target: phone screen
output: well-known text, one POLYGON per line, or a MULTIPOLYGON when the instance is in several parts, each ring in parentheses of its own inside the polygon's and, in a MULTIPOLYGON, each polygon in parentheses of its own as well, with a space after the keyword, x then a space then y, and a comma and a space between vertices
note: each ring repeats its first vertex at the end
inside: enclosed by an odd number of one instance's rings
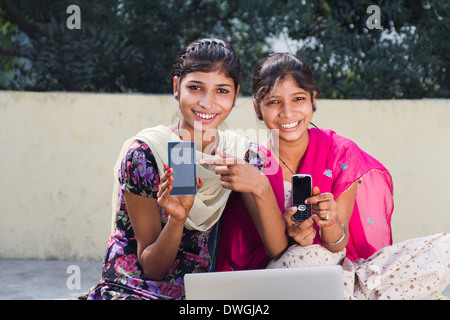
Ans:
POLYGON ((292 178, 292 197, 293 201, 292 205, 297 207, 297 212, 291 217, 295 221, 303 221, 310 217, 312 213, 312 209, 311 204, 306 204, 304 203, 306 199, 312 196, 312 177, 309 175, 294 175, 292 178))
POLYGON ((191 195, 197 193, 196 176, 196 147, 194 141, 181 142, 168 142, 168 151, 169 167, 174 169, 173 175, 174 179, 172 184, 173 190, 171 191, 171 195, 191 195))

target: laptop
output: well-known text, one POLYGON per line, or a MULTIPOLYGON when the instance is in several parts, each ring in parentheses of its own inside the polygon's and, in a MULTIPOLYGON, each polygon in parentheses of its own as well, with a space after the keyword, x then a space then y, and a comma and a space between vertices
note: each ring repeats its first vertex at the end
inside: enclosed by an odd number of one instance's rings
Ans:
POLYGON ((342 266, 337 265, 335 266, 317 266, 293 268, 269 269, 240 271, 197 273, 186 274, 184 277, 186 300, 343 300, 344 296, 342 266))

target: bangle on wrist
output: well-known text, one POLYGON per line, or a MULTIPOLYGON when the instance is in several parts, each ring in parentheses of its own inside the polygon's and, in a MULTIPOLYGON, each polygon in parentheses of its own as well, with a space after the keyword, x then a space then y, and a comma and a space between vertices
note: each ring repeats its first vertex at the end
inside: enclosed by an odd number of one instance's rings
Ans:
POLYGON ((321 240, 324 244, 331 245, 336 245, 340 243, 344 240, 346 234, 346 230, 344 225, 341 222, 341 225, 343 229, 343 234, 341 238, 335 242, 331 243, 329 243, 325 241, 321 238, 321 240))
POLYGON ((332 226, 336 223, 337 219, 337 216, 335 216, 333 223, 327 226, 326 226, 322 228, 328 228, 332 226))

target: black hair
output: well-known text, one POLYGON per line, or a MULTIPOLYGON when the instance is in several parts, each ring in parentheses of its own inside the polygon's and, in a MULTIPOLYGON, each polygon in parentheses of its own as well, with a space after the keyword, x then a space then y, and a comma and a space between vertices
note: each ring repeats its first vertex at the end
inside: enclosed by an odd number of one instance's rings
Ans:
POLYGON ((303 58, 289 53, 274 53, 263 59, 257 64, 253 72, 252 83, 252 95, 257 104, 258 108, 261 101, 265 98, 267 94, 273 90, 274 86, 287 76, 291 75, 294 79, 299 87, 311 94, 311 101, 320 94, 320 90, 314 79, 311 69, 303 58), (314 90, 316 94, 314 97, 314 90))
POLYGON ((237 90, 241 76, 241 67, 240 60, 236 53, 230 44, 220 39, 201 39, 188 44, 180 53, 172 69, 172 75, 177 76, 180 80, 180 82, 185 75, 192 72, 205 72, 220 71, 233 80, 235 86, 235 90, 237 90))

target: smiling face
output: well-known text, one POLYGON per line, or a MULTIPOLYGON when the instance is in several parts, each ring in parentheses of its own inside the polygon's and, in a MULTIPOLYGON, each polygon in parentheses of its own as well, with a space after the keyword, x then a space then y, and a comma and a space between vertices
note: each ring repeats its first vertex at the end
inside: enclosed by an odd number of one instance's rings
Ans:
POLYGON ((235 87, 233 79, 225 76, 224 72, 216 71, 210 72, 192 72, 185 75, 180 82, 179 77, 174 77, 174 94, 178 96, 180 108, 182 114, 181 127, 186 130, 193 132, 194 128, 194 123, 197 122, 196 126, 201 123, 201 132, 211 129, 216 129, 228 116, 235 102, 239 89, 235 87))
POLYGON ((301 141, 307 139, 307 130, 312 118, 313 110, 312 106, 315 101, 311 101, 311 94, 299 87, 296 81, 291 75, 287 75, 275 86, 273 90, 266 95, 260 102, 258 107, 255 106, 256 112, 261 114, 266 126, 270 129, 275 129, 279 130, 279 135, 280 141, 291 142, 301 141))

